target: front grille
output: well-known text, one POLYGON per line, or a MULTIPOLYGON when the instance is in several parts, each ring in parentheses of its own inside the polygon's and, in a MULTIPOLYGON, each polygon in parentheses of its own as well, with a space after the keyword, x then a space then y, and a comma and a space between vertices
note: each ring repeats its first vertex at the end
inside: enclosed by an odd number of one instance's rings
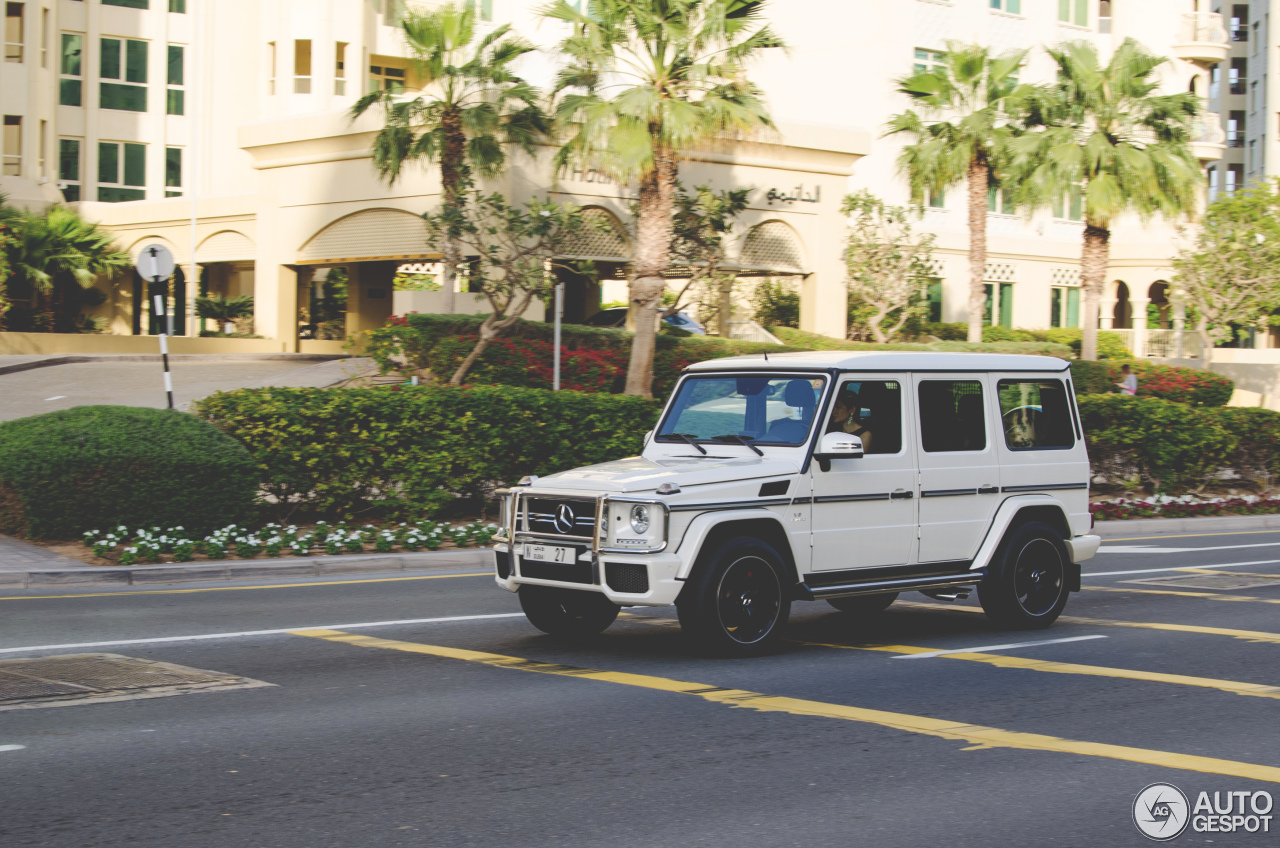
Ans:
POLYGON ((596 505, 594 501, 577 499, 529 497, 523 502, 527 518, 526 529, 531 532, 547 535, 585 538, 593 536, 595 521, 596 505))
POLYGON ((522 577, 585 584, 593 584, 592 564, 588 562, 577 562, 565 564, 534 561, 522 558, 520 562, 520 573, 522 577))
POLYGON ((617 592, 635 594, 646 594, 649 590, 649 580, 646 566, 642 564, 626 563, 605 563, 606 582, 610 588, 617 592))
POLYGON ((496 569, 497 576, 502 579, 507 579, 510 575, 510 554, 505 551, 495 551, 496 569))

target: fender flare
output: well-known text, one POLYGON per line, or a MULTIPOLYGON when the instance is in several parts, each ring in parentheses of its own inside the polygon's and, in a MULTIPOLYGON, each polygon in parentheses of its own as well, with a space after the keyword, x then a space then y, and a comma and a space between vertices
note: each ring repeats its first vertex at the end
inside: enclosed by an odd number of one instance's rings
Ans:
POLYGON ((1021 511, 1029 507, 1043 509, 1047 508, 1055 510, 1060 514, 1062 525, 1067 533, 1063 541, 1070 541, 1071 537, 1070 513, 1065 504, 1055 497, 1044 494, 1028 494, 1009 497, 999 507, 984 539, 973 559, 971 569, 975 570, 988 568, 1007 531, 1021 511))
POLYGON ((675 552, 681 559, 680 569, 676 576, 677 580, 685 580, 689 577, 707 538, 716 527, 727 523, 746 520, 755 521, 771 521, 776 524, 782 537, 787 540, 787 549, 779 552, 789 560, 788 564, 794 571, 794 555, 790 548, 790 535, 787 531, 782 519, 778 514, 763 508, 751 508, 701 513, 692 520, 685 530, 682 539, 675 552))

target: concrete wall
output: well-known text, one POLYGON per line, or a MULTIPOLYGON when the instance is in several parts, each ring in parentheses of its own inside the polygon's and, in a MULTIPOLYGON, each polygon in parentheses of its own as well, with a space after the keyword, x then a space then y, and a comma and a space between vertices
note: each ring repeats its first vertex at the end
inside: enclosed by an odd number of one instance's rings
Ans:
MULTIPOLYGON (((158 336, 122 336, 87 334, 65 334, 0 332, 0 354, 37 355, 76 354, 156 354, 160 353, 158 336)), ((241 354, 286 352, 286 342, 272 339, 237 339, 174 337, 169 340, 170 353, 179 354, 241 354)), ((307 349, 307 353, 343 353, 340 347, 336 350, 307 349)), ((312 341, 312 345, 325 343, 312 341)))

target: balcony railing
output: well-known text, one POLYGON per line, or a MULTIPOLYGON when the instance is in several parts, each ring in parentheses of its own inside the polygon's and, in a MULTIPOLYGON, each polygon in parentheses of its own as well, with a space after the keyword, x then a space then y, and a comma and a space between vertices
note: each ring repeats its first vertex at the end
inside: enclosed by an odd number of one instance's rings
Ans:
POLYGON ((1224 24, 1223 17, 1220 13, 1206 12, 1189 12, 1183 13, 1178 42, 1183 44, 1194 43, 1227 44, 1229 39, 1228 32, 1224 24))
POLYGON ((1234 95, 1245 95, 1247 92, 1247 82, 1243 80, 1234 80, 1230 82, 1229 89, 1230 93, 1234 95))
POLYGON ((1220 116, 1211 112, 1203 114, 1195 120, 1192 139, 1193 143, 1223 145, 1227 140, 1227 135, 1221 125, 1220 116))

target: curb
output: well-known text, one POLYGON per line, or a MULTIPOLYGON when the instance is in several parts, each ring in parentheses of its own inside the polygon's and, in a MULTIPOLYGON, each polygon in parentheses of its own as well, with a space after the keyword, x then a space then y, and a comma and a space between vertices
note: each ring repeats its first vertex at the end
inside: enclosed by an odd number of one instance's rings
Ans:
POLYGON ((351 574, 460 568, 492 569, 492 551, 486 548, 429 552, 292 558, 282 561, 228 561, 182 565, 131 566, 87 566, 80 568, 37 568, 26 571, 0 572, 0 588, 19 589, 65 586, 131 586, 168 583, 226 581, 260 578, 294 578, 351 574))
MULTIPOLYGON (((60 365, 93 362, 161 362, 161 354, 150 354, 55 355, 39 360, 0 366, 0 375, 23 372, 29 370, 60 365)), ((309 354, 281 352, 277 353, 241 354, 170 354, 169 359, 174 362, 217 361, 274 361, 283 360, 303 362, 321 362, 357 358, 351 354, 309 354)))
POLYGON ((1280 514, 1267 515, 1198 517, 1186 518, 1161 518, 1101 521, 1094 524, 1093 532, 1103 538, 1132 535, 1148 532, 1178 532, 1191 533, 1239 530, 1256 530, 1274 528, 1280 529, 1280 514))

